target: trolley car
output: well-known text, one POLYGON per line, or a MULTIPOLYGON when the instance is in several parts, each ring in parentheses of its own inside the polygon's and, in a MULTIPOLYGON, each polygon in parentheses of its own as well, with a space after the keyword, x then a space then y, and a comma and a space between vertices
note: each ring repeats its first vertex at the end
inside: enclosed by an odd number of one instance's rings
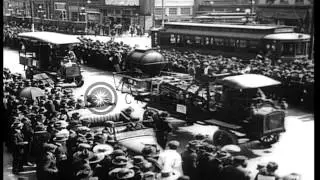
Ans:
POLYGON ((153 47, 160 46, 164 48, 167 47, 171 48, 173 47, 209 49, 213 54, 215 53, 222 54, 226 56, 231 55, 250 58, 255 57, 259 53, 264 54, 274 60, 280 59, 285 60, 290 60, 300 58, 308 58, 308 54, 310 43, 310 35, 294 32, 294 27, 288 26, 264 25, 247 25, 225 24, 209 24, 182 22, 168 22, 170 23, 165 23, 164 28, 151 30, 152 44, 153 47))

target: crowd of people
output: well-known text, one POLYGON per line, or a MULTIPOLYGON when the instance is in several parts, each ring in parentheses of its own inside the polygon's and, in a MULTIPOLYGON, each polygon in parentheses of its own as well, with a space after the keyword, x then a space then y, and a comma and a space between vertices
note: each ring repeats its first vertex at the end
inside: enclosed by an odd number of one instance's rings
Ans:
MULTIPOLYGON (((53 84, 37 80, 23 79, 21 74, 11 73, 9 69, 3 68, 3 74, 4 84, 3 88, 4 94, 3 101, 8 132, 6 137, 6 145, 13 158, 13 166, 12 173, 17 174, 23 172, 23 165, 31 166, 35 163, 37 179, 59 180, 70 179, 76 179, 119 180, 123 179, 138 180, 206 180, 213 179, 217 180, 244 179, 249 180, 252 176, 257 180, 268 178, 280 179, 276 172, 278 165, 274 162, 258 165, 258 174, 252 175, 246 168, 248 158, 239 154, 240 148, 232 144, 222 147, 212 145, 206 136, 199 134, 195 135, 193 139, 189 141, 186 147, 182 147, 182 153, 177 151, 180 146, 179 141, 172 140, 164 144, 162 152, 154 145, 144 145, 141 154, 130 153, 128 149, 117 142, 113 135, 109 133, 108 128, 115 126, 113 121, 104 122, 104 129, 99 130, 90 128, 89 124, 81 120, 79 113, 68 113, 73 110, 87 107, 81 98, 75 99, 71 89, 57 87, 53 84), (44 94, 29 93, 25 90, 31 87, 41 89, 44 94)), ((119 121, 130 122, 132 109, 128 108, 120 112, 119 121)), ((282 178, 288 180, 299 177, 297 173, 282 178)), ((156 128, 163 132, 161 123, 156 128)))
POLYGON ((283 84, 277 89, 275 98, 286 98, 291 103, 299 104, 303 103, 310 108, 313 107, 313 96, 314 74, 314 60, 309 60, 299 59, 292 61, 280 61, 274 62, 268 58, 258 55, 253 59, 249 60, 245 60, 235 57, 214 56, 209 54, 205 54, 190 50, 188 51, 180 51, 172 49, 159 49, 159 51, 169 63, 168 71, 171 71, 183 73, 188 73, 196 77, 202 74, 207 74, 212 75, 228 73, 234 74, 241 73, 252 73, 261 74, 272 78, 278 80, 283 84))
POLYGON ((117 71, 121 71, 122 67, 121 66, 128 53, 132 50, 132 47, 123 43, 124 42, 106 41, 108 42, 94 41, 92 41, 94 40, 83 37, 78 38, 80 39, 81 43, 75 45, 74 50, 77 56, 78 57, 83 60, 85 64, 94 65, 98 67, 110 67, 117 71))

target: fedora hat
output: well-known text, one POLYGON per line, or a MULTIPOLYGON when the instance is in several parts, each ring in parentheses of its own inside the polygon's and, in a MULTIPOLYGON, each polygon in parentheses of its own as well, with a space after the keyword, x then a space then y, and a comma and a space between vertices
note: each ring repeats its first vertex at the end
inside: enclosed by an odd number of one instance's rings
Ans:
POLYGON ((67 128, 69 124, 68 122, 61 120, 60 120, 56 122, 55 121, 54 126, 56 128, 67 128))
POLYGON ((63 142, 67 140, 68 139, 65 135, 61 134, 56 134, 56 135, 53 139, 53 141, 58 142, 63 142))
POLYGON ((226 145, 221 148, 222 151, 225 151, 229 153, 237 153, 241 151, 241 148, 239 146, 231 144, 227 145, 226 145))
POLYGON ((135 174, 133 170, 131 169, 125 168, 121 168, 116 174, 116 178, 120 180, 125 179, 129 179, 133 177, 134 177, 135 174))
POLYGON ((98 163, 103 160, 105 156, 103 155, 105 154, 98 153, 94 153, 92 157, 89 158, 89 163, 92 164, 98 163))
POLYGON ((93 152, 96 153, 101 154, 105 156, 105 155, 109 155, 109 154, 113 153, 113 147, 107 144, 99 144, 93 147, 93 152))
POLYGON ((143 164, 145 160, 143 156, 134 156, 133 159, 133 164, 136 165, 142 165, 143 164))
POLYGON ((112 164, 118 166, 122 166, 127 165, 128 161, 128 158, 124 156, 117 156, 112 160, 112 164))
POLYGON ((84 178, 91 177, 93 173, 91 169, 89 164, 84 164, 81 168, 81 169, 76 172, 76 176, 79 178, 84 178))
POLYGON ((143 156, 148 157, 158 157, 159 155, 159 151, 155 148, 157 147, 151 146, 145 146, 142 150, 142 152, 141 150, 143 156))

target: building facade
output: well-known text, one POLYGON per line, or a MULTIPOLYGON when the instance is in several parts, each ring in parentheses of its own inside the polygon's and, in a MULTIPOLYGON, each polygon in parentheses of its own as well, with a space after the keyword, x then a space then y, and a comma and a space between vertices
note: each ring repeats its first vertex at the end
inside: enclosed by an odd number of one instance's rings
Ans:
POLYGON ((195 13, 196 15, 208 13, 212 12, 217 13, 233 13, 246 12, 250 13, 251 11, 254 12, 254 10, 255 0, 195 0, 195 8, 196 12, 195 13))
POLYGON ((275 24, 284 25, 296 26, 298 31, 305 32, 310 32, 310 28, 312 21, 312 10, 313 2, 310 0, 259 0, 256 5, 257 15, 260 21, 264 23, 271 23, 275 24))
POLYGON ((194 8, 194 0, 155 0, 154 14, 155 26, 161 26, 162 22, 162 17, 164 20, 164 22, 177 21, 190 21, 193 16, 194 8), (163 3, 163 9, 162 6, 162 1, 163 3))

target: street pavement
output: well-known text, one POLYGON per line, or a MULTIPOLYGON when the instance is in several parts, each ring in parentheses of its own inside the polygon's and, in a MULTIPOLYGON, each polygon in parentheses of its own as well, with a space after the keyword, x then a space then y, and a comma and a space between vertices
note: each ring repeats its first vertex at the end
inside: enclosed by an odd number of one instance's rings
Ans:
MULTIPOLYGON (((245 142, 241 144, 242 153, 249 157, 248 170, 252 171, 252 178, 256 173, 256 167, 258 163, 263 162, 275 161, 279 164, 278 175, 285 175, 293 172, 301 174, 303 179, 308 180, 314 180, 314 117, 313 113, 305 112, 293 107, 289 107, 285 124, 286 132, 282 134, 279 141, 271 147, 261 147, 258 142, 245 142)), ((202 125, 197 123, 191 126, 186 126, 184 122, 180 120, 174 120, 172 123, 176 128, 174 133, 170 135, 169 139, 178 139, 181 143, 180 152, 187 143, 197 133, 207 135, 211 140, 214 133, 218 128, 216 126, 202 125)), ((118 86, 119 78, 113 78, 112 73, 99 69, 93 67, 83 66, 82 69, 83 70, 84 84, 81 88, 74 88, 75 98, 82 98, 87 88, 92 84, 96 82, 106 82, 113 86, 118 86)), ((110 114, 116 113, 125 107, 132 106, 135 110, 134 115, 141 117, 145 103, 135 101, 132 96, 117 91, 118 98, 118 102, 115 109, 110 114)), ((19 65, 18 54, 17 52, 6 48, 4 48, 4 67, 8 67, 12 72, 16 72, 24 74, 23 67, 19 65)), ((121 38, 116 38, 116 41, 121 41, 134 45, 138 43, 140 47, 150 46, 150 38, 144 37, 133 37, 126 36, 121 38)), ((17 178, 11 174, 11 156, 4 151, 4 179, 17 178)), ((35 179, 34 174, 29 168, 30 174, 21 175, 30 179, 35 179)), ((107 41, 109 37, 103 37, 97 36, 96 38, 102 41, 107 41)))

